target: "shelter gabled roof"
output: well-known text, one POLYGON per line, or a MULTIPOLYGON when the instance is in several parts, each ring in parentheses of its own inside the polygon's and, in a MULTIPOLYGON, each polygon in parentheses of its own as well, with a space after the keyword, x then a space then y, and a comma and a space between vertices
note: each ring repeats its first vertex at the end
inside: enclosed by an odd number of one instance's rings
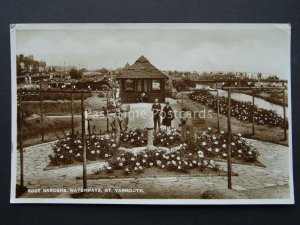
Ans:
POLYGON ((146 59, 143 55, 139 58, 138 58, 134 64, 125 69, 125 68, 127 64, 126 64, 122 73, 118 78, 130 79, 147 78, 160 78, 167 79, 168 77, 158 69, 150 63, 148 59, 146 59))

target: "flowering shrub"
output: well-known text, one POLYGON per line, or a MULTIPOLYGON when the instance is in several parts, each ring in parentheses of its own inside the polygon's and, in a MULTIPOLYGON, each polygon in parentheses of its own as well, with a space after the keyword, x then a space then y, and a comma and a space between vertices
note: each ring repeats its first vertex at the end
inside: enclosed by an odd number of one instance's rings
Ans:
MULTIPOLYGON (((72 135, 68 134, 65 138, 58 140, 53 147, 53 154, 49 155, 50 160, 52 165, 60 165, 71 164, 75 162, 82 162, 83 160, 82 151, 83 153, 83 146, 81 136, 72 135)), ((93 160, 110 158, 117 149, 116 138, 115 140, 115 135, 103 136, 97 136, 93 135, 90 137, 86 135, 86 145, 87 153, 86 155, 88 160, 93 160)))
POLYGON ((231 143, 228 143, 228 134, 223 131, 217 132, 219 131, 213 131, 210 127, 209 129, 196 136, 195 142, 190 143, 188 147, 191 151, 195 150, 199 154, 211 158, 227 158, 227 153, 228 145, 231 144, 231 154, 232 158, 241 159, 245 161, 252 162, 257 160, 259 154, 254 148, 251 143, 249 145, 245 139, 241 137, 241 134, 231 134, 231 143))
POLYGON ((158 131, 154 132, 154 145, 157 146, 162 146, 167 147, 177 145, 180 143, 181 139, 181 134, 179 130, 177 129, 172 129, 169 131, 158 131))
MULTIPOLYGON (((155 131, 154 134, 154 141, 153 141, 155 146, 161 146, 168 147, 172 146, 177 145, 180 143, 181 135, 178 129, 172 129, 169 131, 155 131)), ((145 129, 136 129, 134 130, 129 130, 122 133, 120 139, 122 143, 123 144, 131 146, 139 147, 140 146, 145 146, 147 142, 147 130, 145 129)))
POLYGON ((124 144, 131 145, 136 147, 143 146, 147 143, 147 130, 145 129, 137 129, 133 130, 128 130, 121 133, 120 137, 120 141, 124 144))
POLYGON ((164 149, 158 148, 154 150, 148 150, 137 153, 126 152, 115 158, 115 157, 110 159, 104 169, 108 172, 112 172, 114 170, 123 170, 124 174, 128 175, 132 173, 142 173, 147 168, 153 167, 163 169, 170 171, 174 171, 183 172, 187 173, 190 169, 199 168, 201 171, 207 168, 211 168, 215 170, 219 170, 220 166, 213 160, 205 157, 200 157, 199 155, 190 153, 188 154, 185 153, 187 146, 186 144, 181 144, 180 147, 176 151, 167 153, 164 149))
MULTIPOLYGON (((271 110, 267 110, 262 108, 258 108, 257 106, 252 106, 252 102, 245 102, 237 101, 231 98, 231 115, 239 120, 244 121, 252 122, 253 114, 252 112, 254 107, 254 119, 255 123, 263 125, 266 124, 266 125, 279 126, 283 124, 283 118, 273 111, 271 110)), ((189 95, 189 98, 194 101, 198 102, 205 105, 217 110, 217 97, 206 90, 202 90, 200 91, 194 92, 189 95)), ((219 97, 219 107, 220 113, 224 114, 228 114, 228 97, 219 97)))

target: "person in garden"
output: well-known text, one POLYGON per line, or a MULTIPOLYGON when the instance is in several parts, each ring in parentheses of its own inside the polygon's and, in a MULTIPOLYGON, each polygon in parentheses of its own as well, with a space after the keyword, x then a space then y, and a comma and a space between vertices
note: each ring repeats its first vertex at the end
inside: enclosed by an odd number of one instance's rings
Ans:
POLYGON ((152 106, 153 117, 154 125, 154 130, 159 130, 160 132, 160 127, 161 123, 160 118, 161 110, 161 106, 159 102, 158 103, 158 99, 155 99, 155 103, 152 106))
POLYGON ((112 118, 112 120, 110 124, 111 127, 114 134, 115 134, 116 138, 116 143, 119 144, 120 142, 120 137, 122 129, 122 121, 121 112, 117 110, 112 118))
POLYGON ((193 140, 194 136, 193 121, 191 112, 186 109, 187 108, 182 108, 181 119, 181 137, 184 142, 188 141, 188 142, 193 140))
POLYGON ((170 102, 166 102, 166 106, 163 109, 163 118, 162 125, 166 126, 166 129, 167 131, 170 130, 172 120, 174 119, 174 113, 172 108, 169 103, 170 102))

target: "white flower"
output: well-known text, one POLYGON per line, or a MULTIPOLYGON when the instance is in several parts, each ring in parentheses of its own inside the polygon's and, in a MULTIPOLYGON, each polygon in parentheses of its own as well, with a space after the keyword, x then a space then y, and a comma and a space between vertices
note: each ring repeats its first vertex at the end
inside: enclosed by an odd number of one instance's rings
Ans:
POLYGON ((165 168, 165 166, 163 165, 160 167, 165 168))
POLYGON ((135 167, 134 166, 134 170, 137 170, 139 168, 135 167))
POLYGON ((144 163, 146 163, 146 160, 144 159, 141 161, 144 163))
POLYGON ((233 142, 230 144, 233 146, 235 146, 235 143, 233 142))
POLYGON ((65 157, 63 156, 62 154, 60 157, 61 159, 65 157))
POLYGON ((252 155, 252 152, 250 151, 247 153, 250 155, 252 155))
POLYGON ((220 131, 221 134, 224 134, 224 131, 220 131))
POLYGON ((228 155, 225 153, 223 153, 223 156, 226 157, 228 155))
POLYGON ((116 147, 116 144, 112 144, 112 147, 116 147))
POLYGON ((140 166, 140 163, 138 162, 135 163, 137 164, 135 165, 140 166))
POLYGON ((139 166, 140 171, 142 169, 144 168, 141 166, 139 166))
POLYGON ((121 161, 125 162, 127 160, 124 158, 122 158, 121 161))
POLYGON ((161 165, 161 161, 159 160, 157 160, 156 163, 157 165, 161 165))
POLYGON ((217 145, 218 143, 218 141, 215 141, 214 144, 217 145))
POLYGON ((212 149, 211 147, 207 149, 209 150, 207 151, 210 151, 211 153, 212 149))
POLYGON ((99 154, 100 152, 100 150, 95 151, 99 154))
POLYGON ((178 160, 180 160, 180 157, 175 158, 178 160))
POLYGON ((218 154, 219 150, 218 147, 217 149, 216 147, 215 152, 217 152, 218 154))
POLYGON ((222 147, 225 148, 226 148, 226 144, 223 144, 222 147))
POLYGON ((198 151, 198 154, 201 159, 202 157, 203 159, 204 155, 202 151, 198 151))
POLYGON ((95 154, 95 151, 93 150, 90 152, 93 154, 95 154))
POLYGON ((123 163, 119 163, 119 166, 123 166, 123 163))
POLYGON ((202 142, 202 146, 206 146, 206 142, 202 142))
POLYGON ((58 148, 57 151, 58 153, 60 150, 60 148, 58 148))
POLYGON ((242 136, 241 133, 236 134, 240 137, 242 136))
POLYGON ((181 166, 178 166, 178 169, 181 169, 181 166))
POLYGON ((80 155, 80 153, 77 153, 76 156, 79 157, 80 155))
POLYGON ((151 166, 153 166, 153 163, 151 162, 148 164, 151 166))
POLYGON ((80 150, 82 147, 80 144, 79 146, 80 150))
POLYGON ((108 157, 108 154, 103 155, 106 157, 108 157))
POLYGON ((242 153, 242 150, 238 150, 238 153, 242 153))
POLYGON ((210 164, 214 164, 214 160, 210 160, 210 164))
POLYGON ((216 138, 216 136, 212 136, 212 139, 215 140, 216 138))
POLYGON ((208 127, 208 130, 211 130, 211 127, 208 127))
POLYGON ((131 157, 131 161, 135 161, 135 158, 133 157, 131 157))

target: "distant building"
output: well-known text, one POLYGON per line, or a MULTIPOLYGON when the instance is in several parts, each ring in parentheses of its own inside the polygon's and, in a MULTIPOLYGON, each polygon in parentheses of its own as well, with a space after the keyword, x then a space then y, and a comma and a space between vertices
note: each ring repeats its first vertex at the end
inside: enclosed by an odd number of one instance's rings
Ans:
POLYGON ((121 74, 115 78, 120 81, 120 95, 122 102, 129 103, 139 102, 139 96, 143 93, 145 93, 145 97, 144 102, 154 102, 157 97, 160 103, 165 102, 165 80, 169 78, 154 66, 142 55, 133 65, 126 64, 121 74))

